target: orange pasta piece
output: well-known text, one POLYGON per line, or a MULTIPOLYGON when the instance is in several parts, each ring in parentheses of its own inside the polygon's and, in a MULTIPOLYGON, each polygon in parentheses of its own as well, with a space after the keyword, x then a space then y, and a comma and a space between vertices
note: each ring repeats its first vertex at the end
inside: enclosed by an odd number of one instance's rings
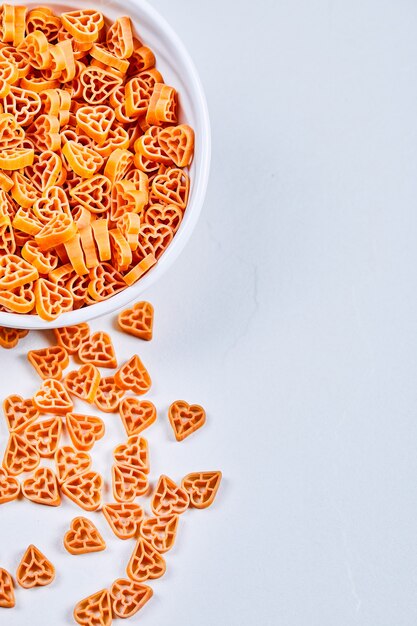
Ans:
POLYGON ((182 487, 178 487, 168 476, 161 475, 152 497, 151 506, 153 513, 157 516, 176 514, 179 515, 187 510, 189 503, 189 495, 182 487))
MULTIPOLYGON (((117 222, 119 231, 126 241, 131 251, 137 250, 138 243, 138 239, 141 223, 141 219, 139 215, 135 213, 125 213, 117 222)), ((130 264, 132 257, 126 254, 127 258, 128 264, 130 264)), ((119 265, 123 265, 120 262, 119 265)))
POLYGON ((45 379, 39 389, 35 394, 33 398, 33 402, 36 408, 43 413, 53 413, 57 415, 63 415, 72 410, 73 404, 64 386, 61 382, 54 379, 45 379))
POLYGON ((88 274, 88 268, 85 261, 84 256, 83 248, 81 244, 81 238, 79 233, 76 233, 70 240, 64 243, 67 254, 70 262, 76 273, 80 275, 88 274))
POLYGON ((111 68, 119 71, 123 74, 125 74, 129 67, 129 62, 126 60, 121 58, 109 51, 106 47, 98 43, 94 43, 90 50, 90 56, 100 62, 105 67, 111 68))
POLYGON ((26 176, 30 176, 33 185, 42 192, 44 197, 51 202, 58 201, 60 205, 65 205, 65 210, 68 204, 68 200, 63 191, 58 185, 62 182, 62 172, 66 171, 63 167, 62 161, 59 155, 50 150, 46 150, 40 154, 35 155, 34 163, 31 167, 25 169, 26 176))
POLYGON ((146 301, 142 301, 135 304, 132 308, 126 309, 119 314, 118 319, 118 323, 121 329, 129 334, 148 341, 152 339, 153 329, 153 322, 154 310, 152 304, 146 301))
POLYGON ((141 525, 140 532, 142 537, 149 542, 158 553, 164 553, 170 550, 173 546, 175 542, 179 520, 179 516, 174 514, 157 517, 152 517, 145 520, 141 525))
POLYGON ((137 190, 135 185, 133 182, 125 180, 119 180, 113 185, 111 199, 111 210, 110 214, 112 222, 117 222, 127 213, 141 213, 147 201, 147 196, 146 192, 137 190))
POLYGON ((94 10, 77 10, 71 12, 63 13, 61 16, 62 23, 71 35, 80 43, 91 43, 97 40, 100 32, 104 25, 104 19, 102 14, 94 10))
POLYGON ((135 153, 141 155, 146 159, 160 163, 167 164, 172 164, 172 159, 171 157, 162 146, 160 140, 160 136, 163 130, 157 126, 150 126, 148 130, 135 141, 134 146, 135 153))
POLYGON ((120 502, 131 502, 138 496, 145 494, 148 490, 148 479, 146 474, 137 468, 130 466, 115 464, 112 468, 112 475, 113 495, 115 499, 120 502))
POLYGON ((29 34, 35 31, 40 31, 44 33, 49 42, 56 40, 61 25, 61 21, 59 17, 54 15, 50 9, 46 7, 38 7, 28 12, 26 19, 26 30, 29 34))
POLYGON ((62 422, 60 416, 56 416, 32 424, 25 430, 25 436, 28 441, 38 452, 41 457, 45 457, 47 458, 53 456, 59 444, 62 430, 62 422))
POLYGON ((107 589, 104 589, 89 596, 78 603, 74 609, 73 615, 76 622, 82 626, 90 625, 105 626, 110 626, 112 622, 112 606, 109 593, 107 589))
POLYGON ((91 227, 99 255, 101 261, 107 261, 111 259, 111 253, 110 240, 108 228, 108 221, 105 219, 98 219, 91 223, 91 227))
POLYGON ((30 283, 38 278, 38 272, 35 267, 17 255, 10 254, 0 257, 0 290, 13 289, 25 284, 30 283))
POLYGON ((129 150, 125 150, 118 148, 108 158, 104 170, 104 175, 113 183, 123 178, 123 177, 131 166, 133 162, 133 154, 129 150))
POLYGON ((109 335, 104 332, 100 331, 93 334, 81 344, 78 353, 79 359, 84 363, 90 363, 98 367, 114 368, 117 367, 117 361, 113 344, 109 335))
POLYGON ((103 513, 112 530, 119 539, 125 540, 137 536, 140 525, 144 517, 144 512, 142 508, 139 504, 133 503, 118 502, 116 503, 108 503, 103 506, 103 513))
POLYGON ((66 426, 74 447, 79 450, 84 451, 90 451, 96 442, 104 436, 105 430, 104 422, 100 418, 93 416, 68 413, 66 417, 66 426))
POLYGON ((101 505, 101 494, 103 483, 101 475, 93 471, 87 471, 70 477, 62 484, 61 489, 64 494, 76 504, 87 511, 96 511, 101 505))
POLYGON ((59 244, 65 243, 74 237, 76 230, 76 225, 71 216, 61 211, 56 213, 49 222, 42 227, 40 231, 35 234, 35 240, 41 250, 48 250, 52 248, 56 248, 59 244))
POLYGON ((144 219, 146 223, 158 229, 159 226, 166 226, 170 228, 173 234, 177 231, 183 218, 183 212, 176 204, 151 204, 145 212, 144 219))
POLYGON ((92 461, 89 453, 77 451, 73 448, 69 446, 63 446, 65 447, 58 448, 54 456, 58 479, 59 483, 63 483, 68 479, 85 472, 91 468, 92 461))
POLYGON ((86 267, 90 269, 99 266, 99 260, 97 256, 95 241, 93 233, 92 225, 88 225, 80 229, 81 244, 84 252, 85 257, 85 261, 86 267))
POLYGON ((112 609, 115 616, 121 618, 128 618, 136 614, 153 596, 153 590, 149 586, 126 579, 118 579, 112 583, 110 591, 110 596, 112 603, 112 609))
POLYGON ((76 115, 77 124, 81 130, 82 130, 97 143, 101 145, 106 142, 110 130, 115 118, 114 111, 109 107, 104 105, 82 106, 77 110, 76 115))
POLYGON ((37 117, 27 129, 27 136, 33 143, 37 151, 41 152, 50 150, 54 152, 59 150, 61 146, 60 125, 58 117, 44 114, 37 117))
POLYGON ((90 330, 87 322, 82 324, 55 329, 53 331, 57 342, 61 346, 71 355, 77 353, 82 343, 88 338, 90 330))
POLYGON ((94 401, 100 380, 100 373, 94 365, 90 364, 84 364, 79 369, 69 373, 64 380, 65 386, 69 393, 90 403, 94 401))
POLYGON ((202 509, 209 507, 213 503, 220 485, 222 474, 220 471, 210 471, 208 472, 197 472, 188 474, 182 481, 182 488, 189 494, 190 502, 190 506, 195 508, 202 509))
POLYGON ((153 254, 148 254, 127 273, 124 275, 124 279, 127 285, 132 285, 138 280, 157 263, 157 260, 153 254))
POLYGON ((74 555, 90 553, 104 550, 106 547, 104 540, 93 523, 85 517, 76 517, 71 522, 70 530, 65 533, 63 542, 65 548, 69 553, 74 555))
POLYGON ((3 402, 3 409, 8 429, 11 432, 19 432, 25 429, 39 417, 39 413, 34 404, 32 399, 24 399, 18 395, 9 395, 3 402))
POLYGON ((39 191, 30 179, 21 172, 19 170, 12 172, 11 183, 12 181, 11 194, 12 196, 21 207, 28 208, 32 207, 36 200, 39 199, 40 193, 39 191))
POLYGON ((80 80, 83 87, 82 93, 84 99, 88 104, 95 105, 103 104, 119 86, 121 86, 123 82, 123 78, 114 74, 106 69, 99 67, 90 66, 81 71, 80 80))
POLYGON ((193 156, 194 144, 194 132, 192 128, 185 124, 169 127, 162 129, 159 134, 158 139, 160 147, 170 159, 174 162, 177 167, 185 167, 190 164, 193 156))
POLYGON ((30 545, 23 556, 17 569, 16 578, 19 585, 27 589, 39 586, 45 586, 50 584, 55 579, 55 569, 51 562, 33 545, 30 545))
POLYGON ((21 254, 24 259, 30 263, 38 270, 39 274, 48 274, 57 267, 59 260, 57 255, 54 251, 50 250, 45 251, 41 250, 36 242, 32 240, 28 240, 24 245, 21 251, 21 254))
POLYGON ((92 213, 96 214, 100 214, 108 211, 110 207, 110 196, 112 187, 109 179, 102 175, 98 174, 85 181, 81 182, 70 191, 71 198, 78 202, 92 213))
POLYGON ((163 83, 156 83, 152 92, 146 114, 146 122, 150 125, 157 125, 159 126, 165 123, 175 124, 177 120, 177 95, 175 89, 163 83))
POLYGON ((9 437, 3 459, 3 466, 10 476, 16 476, 24 472, 32 471, 39 465, 40 457, 36 449, 27 442, 23 435, 12 432, 9 437))
POLYGON ((7 148, 0 150, 0 168, 8 170, 19 170, 27 166, 32 164, 34 159, 34 149, 22 148, 7 148))
POLYGON ((119 406, 119 412, 127 434, 129 436, 139 434, 155 422, 157 416, 156 409, 153 403, 147 400, 141 400, 135 397, 127 397, 122 399, 119 406))
POLYGON ((63 370, 68 366, 69 362, 68 354, 65 348, 61 346, 53 346, 51 347, 29 351, 27 355, 28 359, 42 379, 53 378, 59 380, 62 378, 63 370))
POLYGON ((119 17, 107 31, 106 40, 108 49, 117 57, 123 59, 127 59, 132 56, 134 49, 131 21, 129 17, 119 17))
POLYGON ((146 474, 150 472, 149 463, 149 454, 147 440, 137 435, 134 435, 129 437, 125 444, 121 444, 114 449, 113 455, 117 465, 130 466, 140 470, 146 474))
POLYGON ((5 149, 16 148, 20 146, 25 136, 25 131, 17 121, 13 115, 9 113, 0 113, 0 149, 5 149))
POLYGON ((26 25, 26 13, 27 9, 23 6, 14 6, 14 24, 13 45, 18 46, 23 40, 25 35, 26 25))
POLYGON ((155 579, 160 577, 166 572, 166 566, 164 558, 155 550, 151 544, 141 537, 138 540, 130 559, 126 570, 129 578, 136 582, 143 582, 149 579, 155 579))
POLYGON ((88 288, 88 295, 95 301, 100 301, 108 298, 125 289, 126 285, 122 274, 115 269, 108 263, 103 263, 90 270, 90 282, 88 288))
POLYGON ((47 321, 51 321, 55 319, 64 312, 72 309, 73 301, 72 295, 67 289, 44 278, 39 278, 35 283, 34 289, 36 312, 41 318, 47 321))
POLYGON ((49 43, 45 35, 42 31, 36 30, 26 36, 17 47, 17 49, 26 60, 29 65, 38 70, 46 69, 50 63, 50 54, 49 43))
POLYGON ((58 486, 57 478, 51 469, 47 467, 43 467, 37 469, 33 475, 25 480, 22 485, 22 492, 25 497, 33 502, 40 504, 51 506, 59 506, 61 502, 58 486))
MULTIPOLYGON (((93 149, 82 145, 74 141, 67 141, 62 148, 62 153, 67 160, 69 167, 77 174, 78 174, 84 178, 90 178, 99 170, 103 163, 103 158, 93 149)), ((0 155, 0 166, 1 164, 1 153, 0 155)))
POLYGON ((147 114, 152 92, 152 89, 139 75, 130 79, 125 85, 125 111, 127 116, 130 117, 137 118, 147 114))
POLYGON ((122 233, 120 229, 116 228, 109 231, 112 254, 111 260, 114 267, 120 271, 126 270, 132 262, 132 250, 127 240, 122 233))
POLYGON ((3 191, 7 192, 11 190, 13 188, 14 184, 13 178, 7 175, 4 171, 0 171, 0 187, 3 191))
POLYGON ((151 379, 149 374, 138 355, 134 355, 131 359, 124 364, 115 374, 115 380, 119 387, 126 390, 129 390, 139 395, 142 395, 151 389, 151 379))
POLYGON ((186 401, 178 400, 171 404, 168 413, 169 419, 177 441, 181 441, 193 433, 204 425, 206 420, 206 414, 204 408, 198 405, 189 405, 186 401))
POLYGON ((117 385, 114 379, 114 376, 102 377, 97 389, 94 401, 95 405, 103 412, 112 413, 118 410, 120 402, 126 392, 120 389, 117 385))

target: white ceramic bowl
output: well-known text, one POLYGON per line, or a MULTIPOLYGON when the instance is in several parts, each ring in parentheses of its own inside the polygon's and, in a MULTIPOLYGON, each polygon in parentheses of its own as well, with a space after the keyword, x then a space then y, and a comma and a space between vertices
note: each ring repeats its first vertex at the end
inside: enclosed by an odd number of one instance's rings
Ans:
MULTIPOLYGON (((74 325, 115 311, 138 299, 141 294, 162 275, 165 270, 174 262, 188 241, 197 222, 205 197, 210 167, 211 145, 210 125, 205 95, 194 64, 180 39, 161 15, 144 0, 120 0, 115 2, 95 2, 94 6, 113 22, 119 16, 127 15, 131 17, 136 33, 142 42, 150 47, 155 53, 157 67, 164 77, 165 82, 176 88, 179 94, 180 112, 180 121, 187 123, 195 129, 195 154, 190 170, 190 196, 183 220, 172 242, 154 267, 137 283, 105 301, 94 304, 78 310, 65 313, 52 322, 46 322, 36 315, 22 315, 0 312, 0 326, 30 329, 42 329, 74 325)), ((75 0, 71 3, 63 2, 46 3, 40 2, 26 2, 27 7, 43 5, 49 6, 58 13, 79 8, 92 8, 92 1, 75 0)))

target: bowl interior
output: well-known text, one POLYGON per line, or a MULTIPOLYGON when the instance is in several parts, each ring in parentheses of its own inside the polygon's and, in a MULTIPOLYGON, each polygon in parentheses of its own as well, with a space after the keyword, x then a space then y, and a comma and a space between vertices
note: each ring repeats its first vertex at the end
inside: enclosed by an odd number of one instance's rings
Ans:
MULTIPOLYGON (((198 219, 204 199, 207 185, 210 163, 210 128, 207 107, 203 89, 195 67, 183 44, 167 22, 144 0, 110 2, 96 2, 95 5, 110 21, 127 14, 132 20, 135 32, 139 39, 154 51, 156 59, 156 66, 162 74, 166 83, 172 85, 179 93, 179 121, 188 123, 195 130, 195 151, 193 161, 189 169, 190 177, 190 192, 188 204, 180 227, 170 245, 153 268, 137 283, 109 299, 78 310, 65 313, 52 322, 46 322, 36 315, 23 315, 0 312, 0 325, 4 326, 29 329, 44 329, 77 324, 114 311, 133 301, 171 265, 186 244, 198 219)), ((29 8, 45 4, 58 13, 71 10, 86 8, 91 9, 91 3, 79 0, 69 3, 60 1, 52 3, 32 2, 25 3, 29 8)))

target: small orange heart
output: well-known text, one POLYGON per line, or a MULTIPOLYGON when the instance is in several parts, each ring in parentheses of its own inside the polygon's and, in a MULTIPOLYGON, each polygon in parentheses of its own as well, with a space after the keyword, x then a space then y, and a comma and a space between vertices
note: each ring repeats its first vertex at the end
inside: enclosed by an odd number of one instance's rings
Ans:
POLYGON ((92 462, 90 455, 85 452, 78 452, 69 446, 65 446, 58 449, 55 454, 55 462, 59 481, 62 483, 78 474, 80 474, 90 469, 92 462))
POLYGON ((69 354, 73 354, 77 353, 80 347, 81 343, 87 339, 89 335, 89 328, 88 324, 85 323, 77 325, 52 330, 59 344, 66 349, 69 354))
POLYGON ((88 511, 95 511, 101 506, 101 492, 103 484, 103 480, 100 474, 92 471, 87 471, 80 474, 77 474, 64 482, 61 487, 63 493, 75 503, 85 510, 88 511))
POLYGON ((3 462, 3 466, 10 475, 16 476, 26 471, 32 471, 39 465, 40 459, 39 454, 35 448, 28 443, 24 437, 16 433, 11 433, 8 442, 4 455, 3 462))
POLYGON ((108 334, 100 331, 95 333, 87 340, 82 343, 79 350, 78 355, 80 359, 83 363, 90 363, 98 367, 113 368, 117 367, 117 361, 112 341, 108 334))
POLYGON ((120 403, 119 410, 121 418, 126 430, 128 436, 137 435, 156 421, 157 415, 156 409, 153 403, 147 400, 141 400, 135 397, 126 397, 120 403))
POLYGON ((100 374, 97 368, 91 364, 84 364, 79 369, 69 373, 64 380, 65 388, 72 394, 90 403, 94 401, 95 397, 100 381, 100 374))
POLYGON ((97 441, 103 437, 105 432, 105 427, 104 423, 99 417, 69 413, 66 416, 66 426, 71 439, 74 445, 78 450, 87 451, 91 449, 97 441))
POLYGON ((115 382, 114 376, 109 376, 101 378, 96 394, 94 402, 97 407, 103 412, 112 413, 118 410, 120 402, 126 392, 118 387, 115 382))
POLYGON ((188 166, 192 160, 194 145, 194 132, 192 128, 186 124, 182 124, 177 126, 171 126, 161 130, 158 139, 162 149, 175 164, 177 167, 182 168, 188 166))
POLYGON ((51 562, 31 543, 24 554, 18 567, 16 577, 19 584, 26 589, 38 586, 45 586, 50 584, 55 578, 55 569, 51 562))
POLYGON ((222 473, 219 471, 212 471, 210 472, 199 472, 191 473, 184 477, 182 484, 183 489, 189 494, 190 500, 190 505, 195 508, 202 509, 209 507, 213 502, 216 496, 222 477, 222 473))
POLYGON ((113 613, 116 617, 123 618, 129 618, 138 612, 149 600, 153 594, 153 590, 147 585, 124 579, 117 579, 112 585, 110 591, 110 595, 112 602, 113 613))
POLYGON ((53 378, 59 380, 62 378, 63 370, 69 365, 69 358, 65 348, 58 346, 49 347, 37 350, 32 350, 28 352, 27 357, 29 361, 34 367, 42 379, 53 378))
POLYGON ((34 405, 40 412, 47 413, 54 413, 58 415, 62 415, 72 410, 73 406, 72 402, 66 390, 61 382, 54 379, 45 379, 39 389, 35 394, 33 398, 34 405))
POLYGON ((146 439, 142 438, 137 435, 129 437, 125 444, 121 444, 114 449, 113 455, 117 464, 131 466, 136 468, 146 473, 149 473, 149 459, 148 444, 146 439))
POLYGON ((70 530, 65 533, 64 540, 64 546, 68 552, 74 555, 100 551, 104 550, 106 545, 102 537, 93 523, 85 517, 76 517, 71 522, 70 530))
POLYGON ((160 577, 165 573, 166 567, 164 558, 144 539, 140 537, 137 542, 127 566, 127 575, 134 581, 139 582, 143 582, 149 579, 155 579, 160 577))
POLYGON ((25 431, 25 436, 28 441, 38 452, 41 457, 49 457, 53 456, 59 443, 62 429, 62 420, 60 416, 56 416, 30 425, 25 431))
POLYGON ((103 506, 103 513, 113 531, 117 537, 123 540, 132 538, 136 536, 144 516, 144 512, 141 506, 135 503, 110 503, 103 506))
POLYGON ((118 322, 121 329, 127 333, 137 337, 148 341, 152 339, 153 329, 153 322, 154 310, 151 303, 145 301, 136 303, 133 307, 121 312, 118 317, 118 322))
POLYGON ((205 410, 200 405, 189 405, 186 401, 178 400, 171 404, 169 408, 168 416, 177 441, 181 441, 193 433, 204 425, 206 418, 205 410))
POLYGON ((165 516, 148 518, 142 522, 140 530, 141 535, 160 553, 166 552, 173 547, 176 537, 179 520, 179 516, 175 514, 165 516))
POLYGON ((76 606, 73 613, 75 621, 82 626, 110 626, 112 622, 112 610, 109 592, 105 588, 99 592, 95 593, 80 601, 76 606))
POLYGON ((175 514, 181 514, 189 507, 189 497, 187 492, 182 488, 178 487, 172 479, 165 475, 161 475, 158 482, 152 497, 151 504, 152 511, 157 517, 175 514))
POLYGON ((24 399, 18 395, 10 395, 3 401, 3 408, 5 415, 8 428, 10 432, 19 432, 25 429, 25 428, 39 417, 39 413, 32 400, 33 399, 24 399))
POLYGON ((146 474, 137 468, 130 466, 115 464, 112 468, 112 472, 113 494, 115 499, 120 502, 131 502, 138 496, 143 495, 148 491, 148 479, 146 474))
POLYGON ((120 388, 131 391, 139 395, 146 393, 150 389, 152 382, 149 374, 145 367, 138 356, 134 355, 129 361, 122 365, 120 369, 115 372, 115 379, 116 383, 120 388))
POLYGON ((28 499, 36 503, 51 506, 58 506, 61 501, 58 488, 57 478, 51 469, 46 467, 41 467, 33 475, 25 480, 22 485, 22 494, 28 499))

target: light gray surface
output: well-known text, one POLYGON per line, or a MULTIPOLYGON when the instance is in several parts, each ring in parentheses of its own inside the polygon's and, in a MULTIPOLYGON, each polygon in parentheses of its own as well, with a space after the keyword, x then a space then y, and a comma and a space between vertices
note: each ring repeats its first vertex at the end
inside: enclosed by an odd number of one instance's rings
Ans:
MULTIPOLYGON (((157 309, 156 341, 139 349, 157 384, 152 395, 161 411, 160 423, 149 430, 154 476, 164 470, 176 478, 193 469, 221 468, 226 478, 215 507, 186 517, 177 548, 168 556, 168 577, 154 583, 155 597, 136 622, 144 625, 195 626, 414 626, 417 619, 417 351, 415 279, 417 255, 416 181, 417 155, 416 110, 417 6, 414 2, 304 0, 236 1, 154 0, 154 4, 171 22, 192 52, 207 90, 213 128, 213 168, 206 206, 194 237, 177 263, 147 295, 157 309), (208 426, 182 446, 171 441, 163 415, 169 402, 180 395, 208 406, 208 426)), ((74 601, 109 583, 110 575, 121 575, 131 548, 113 539, 101 522, 110 549, 99 562, 64 555, 59 544, 66 522, 79 511, 67 504, 59 513, 21 503, 2 508, 1 563, 12 568, 24 544, 34 540, 60 567, 56 585, 45 591, 19 592, 20 609, 0 614, 0 624, 9 626, 67 624, 74 601), (36 511, 37 524, 15 527, 23 512, 36 511)), ((21 382, 22 361, 2 353, 2 366, 16 378, 12 390, 30 393, 38 382, 26 365, 27 378, 21 382)), ((117 347, 121 359, 130 355, 133 345, 121 337, 117 347)), ((30 344, 43 345, 40 335, 22 341, 22 355, 30 344)), ((94 328, 109 328, 109 320, 97 320, 94 328)), ((123 432, 108 418, 109 433, 123 432)), ((111 446, 108 441, 103 448, 103 464, 111 446)))

